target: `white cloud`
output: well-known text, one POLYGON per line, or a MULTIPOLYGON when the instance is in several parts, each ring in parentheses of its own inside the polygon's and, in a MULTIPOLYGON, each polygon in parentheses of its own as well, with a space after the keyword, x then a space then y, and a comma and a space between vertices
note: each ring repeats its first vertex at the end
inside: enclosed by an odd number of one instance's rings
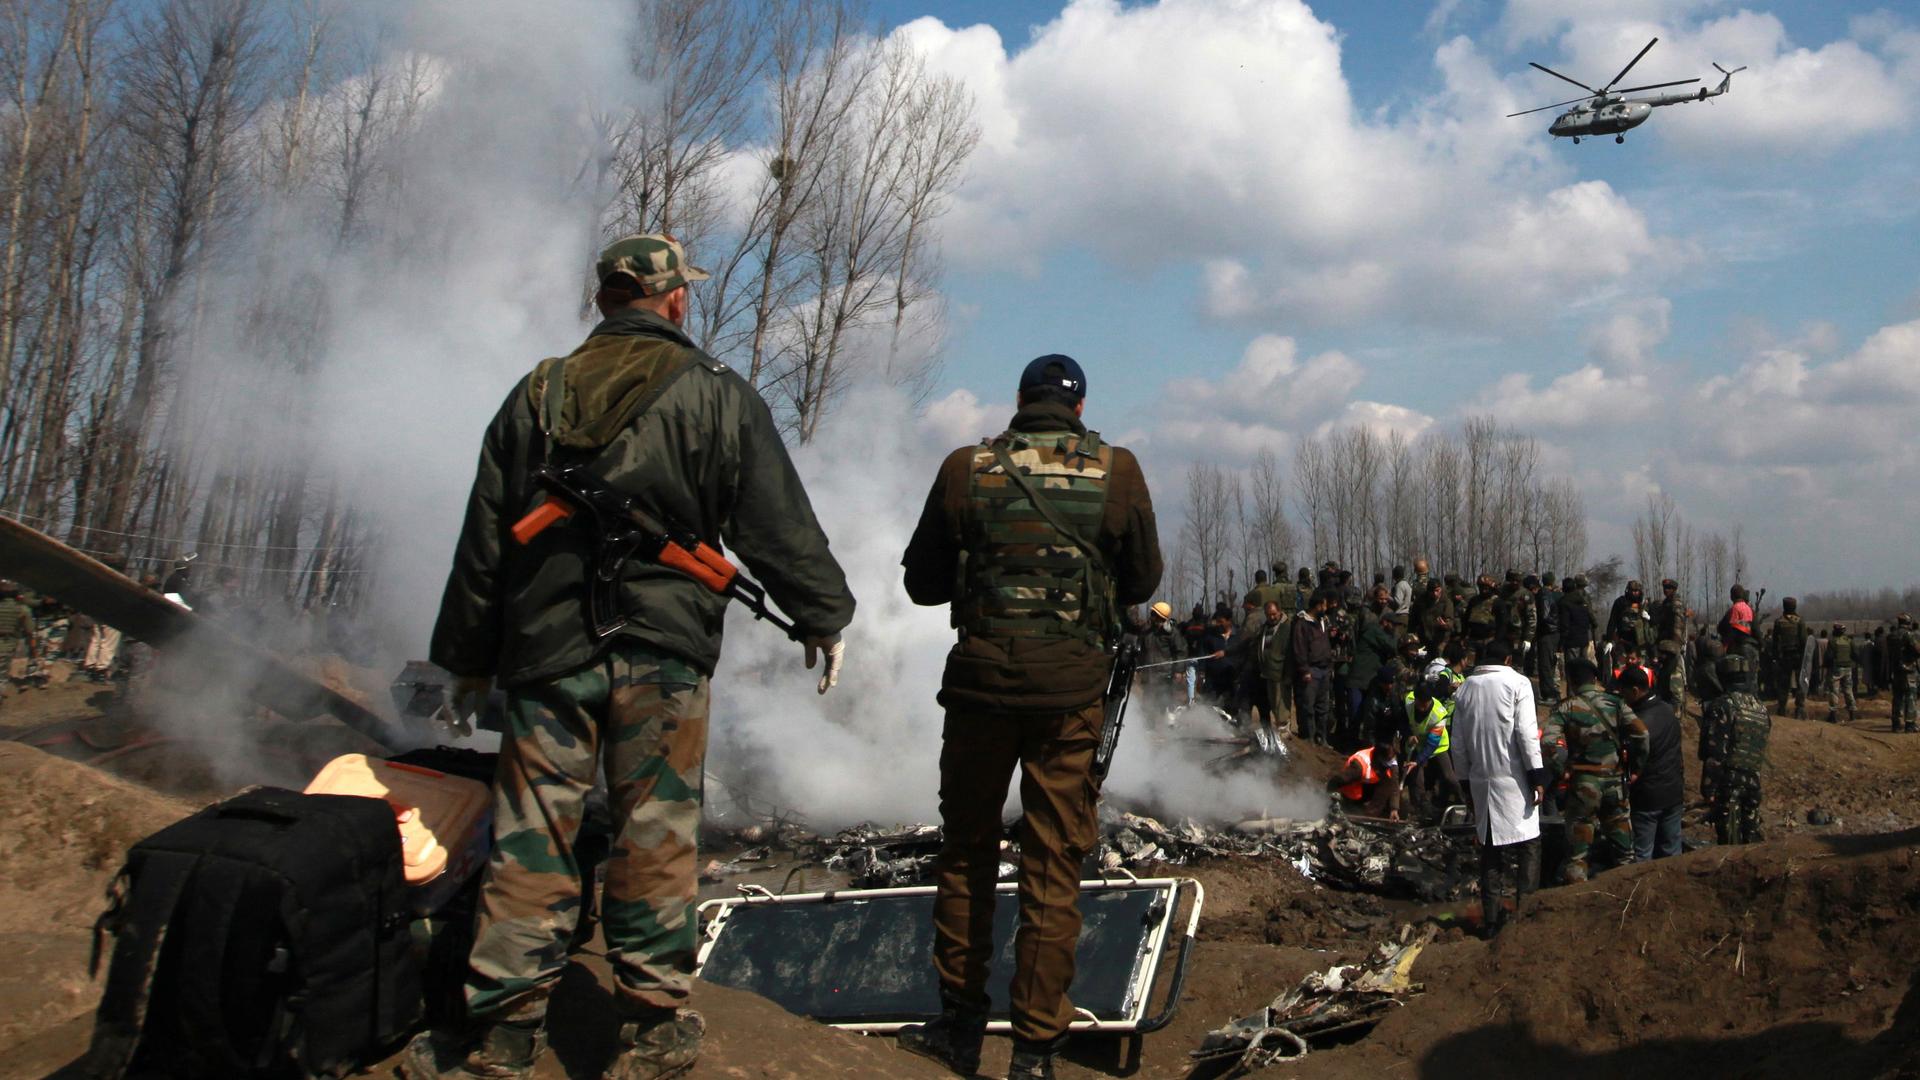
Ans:
MULTIPOLYGON (((1656 35, 1660 42, 1631 73, 1629 86, 1698 76, 1709 89, 1721 80, 1711 64, 1749 69, 1733 77, 1732 91, 1723 97, 1659 109, 1646 128, 1671 146, 1704 153, 1826 153, 1878 133, 1903 129, 1920 97, 1920 36, 1891 14, 1852 24, 1852 35, 1814 47, 1794 43, 1779 16, 1745 9, 1717 15, 1719 4, 1648 1, 1583 8, 1555 3, 1556 15, 1544 18, 1545 1, 1513 0, 1505 18, 1511 39, 1517 26, 1534 29, 1521 40, 1536 42, 1559 30, 1560 57, 1541 60, 1569 76, 1599 87, 1656 35)), ((1519 84, 1550 102, 1571 88, 1545 75, 1527 71, 1519 84)))
POLYGON ((997 35, 978 27, 956 30, 925 18, 903 29, 936 69, 965 79, 980 109, 985 137, 947 223, 947 252, 958 263, 1006 265, 1009 255, 1083 243, 1144 274, 1182 263, 1203 271, 1206 311, 1219 317, 1344 325, 1381 317, 1421 324, 1470 325, 1569 293, 1592 293, 1649 264, 1674 269, 1688 260, 1687 248, 1655 235, 1643 216, 1605 181, 1570 182, 1532 130, 1502 122, 1487 98, 1512 95, 1466 40, 1447 41, 1435 54, 1444 89, 1396 117, 1358 114, 1344 74, 1339 33, 1298 0, 1168 0, 1126 7, 1112 0, 1074 0, 1022 50, 1009 56, 997 35))

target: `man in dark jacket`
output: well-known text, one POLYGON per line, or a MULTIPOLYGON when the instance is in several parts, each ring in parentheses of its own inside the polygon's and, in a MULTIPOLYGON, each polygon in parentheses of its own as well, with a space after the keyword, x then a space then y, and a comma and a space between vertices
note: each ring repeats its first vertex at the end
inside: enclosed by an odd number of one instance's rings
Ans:
POLYGON ((1671 704, 1655 692, 1654 678, 1645 668, 1635 667, 1622 673, 1620 692, 1648 730, 1648 746, 1644 762, 1635 764, 1635 777, 1628 791, 1636 859, 1642 862, 1681 854, 1681 817, 1686 804, 1681 725, 1671 704))
POLYGON ((514 387, 485 433, 475 482, 433 635, 430 657, 457 677, 460 697, 470 700, 495 682, 506 690, 509 722, 495 781, 493 852, 483 880, 466 992, 473 1033, 431 1032, 410 1044, 399 1068, 408 1078, 527 1076, 543 1048, 547 996, 562 974, 582 902, 576 842, 597 771, 604 765, 613 813, 612 853, 603 869, 602 923, 622 1027, 622 1050, 609 1075, 649 1078, 685 1070, 697 1056, 704 1023, 687 1009, 695 950, 696 848, 711 676, 719 657, 726 600, 692 579, 646 559, 596 567, 594 534, 581 514, 518 544, 509 527, 542 502, 531 475, 539 464, 584 465, 618 490, 709 543, 727 542, 796 625, 810 662, 827 654, 822 693, 838 679, 842 631, 855 605, 763 400, 741 377, 701 353, 682 332, 689 282, 703 279, 671 237, 638 235, 614 243, 599 258, 597 303, 605 318, 572 355, 544 362, 514 387), (595 572, 614 575, 616 611, 593 610, 586 583, 595 572))
POLYGON ((1295 703, 1296 723, 1301 725, 1307 738, 1322 745, 1329 745, 1330 735, 1329 727, 1332 668, 1332 648, 1324 621, 1335 600, 1330 592, 1321 591, 1314 594, 1306 611, 1292 622, 1293 667, 1296 681, 1295 703))
POLYGON ((1089 771, 1103 722, 1103 696, 1110 670, 1114 611, 1148 599, 1163 573, 1155 517, 1145 479, 1132 453, 1106 443, 1082 424, 1086 378, 1075 360, 1052 354, 1029 363, 1020 380, 1019 407, 1006 432, 984 444, 957 449, 941 465, 904 559, 906 592, 919 605, 951 604, 960 639, 948 656, 939 700, 947 712, 938 791, 945 838, 935 867, 934 962, 941 986, 942 1014, 935 1022, 903 1030, 899 1045, 970 1075, 977 1069, 990 1004, 987 991, 1002 814, 1010 777, 1021 771, 1019 918, 1009 1005, 1015 1041, 1010 1078, 1051 1078, 1054 1054, 1076 1012, 1068 997, 1081 921, 1077 901, 1081 863, 1098 841, 1097 786, 1089 771))

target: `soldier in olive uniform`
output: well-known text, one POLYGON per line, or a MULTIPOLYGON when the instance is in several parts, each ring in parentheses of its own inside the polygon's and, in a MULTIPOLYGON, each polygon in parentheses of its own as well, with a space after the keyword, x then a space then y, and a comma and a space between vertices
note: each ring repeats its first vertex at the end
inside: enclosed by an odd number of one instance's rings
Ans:
POLYGON ((1714 756, 1705 763, 1719 778, 1712 794, 1709 816, 1720 844, 1744 844, 1762 840, 1759 817, 1762 796, 1759 772, 1765 767, 1772 716, 1754 693, 1757 658, 1752 649, 1735 649, 1718 658, 1717 675, 1722 693, 1705 705, 1702 715, 1702 749, 1714 756))
POLYGON ((1654 602, 1651 612, 1656 641, 1657 669, 1656 693, 1679 711, 1684 710, 1686 702, 1685 652, 1690 611, 1679 594, 1677 581, 1665 578, 1662 582, 1662 598, 1654 602))
POLYGON ((688 309, 687 283, 704 278, 669 236, 636 236, 613 243, 599 258, 597 304, 604 318, 574 353, 541 363, 511 391, 488 430, 431 646, 430 658, 458 677, 457 694, 468 702, 497 682, 506 689, 508 722, 495 781, 493 851, 483 879, 466 992, 475 1030, 425 1033, 408 1046, 399 1070, 409 1078, 530 1076, 543 1048, 548 996, 562 974, 582 906, 582 868, 575 853, 588 795, 604 767, 614 827, 600 911, 621 1025, 619 1055, 605 1075, 616 1080, 643 1080, 681 1074, 698 1056, 704 1022, 687 1008, 695 951, 696 853, 712 673, 718 660, 727 599, 687 576, 647 560, 596 568, 596 540, 585 514, 546 530, 524 545, 509 540, 510 526, 542 501, 531 475, 540 464, 588 466, 613 487, 712 544, 725 540, 795 624, 810 666, 825 653, 821 693, 836 681, 854 602, 762 397, 739 375, 704 355, 680 329, 688 309), (588 574, 615 574, 619 613, 593 612, 588 602, 588 574), (625 617, 618 631, 599 634, 595 614, 625 617))
POLYGON ((1913 732, 1920 729, 1920 720, 1916 720, 1916 712, 1920 710, 1920 631, 1912 615, 1903 613, 1898 616, 1895 630, 1887 636, 1888 660, 1892 678, 1892 731, 1913 732))
POLYGON ((1843 624, 1835 622, 1827 650, 1827 665, 1829 676, 1827 700, 1829 705, 1828 723, 1837 722, 1839 708, 1843 700, 1849 723, 1857 718, 1854 686, 1855 642, 1843 624))
POLYGON ((24 657, 30 661, 37 658, 36 626, 30 605, 20 599, 20 587, 12 581, 0 581, 0 702, 10 693, 12 662, 18 657, 24 657))
MULTIPOLYGON (((1488 575, 1483 575, 1477 579, 1477 593, 1467 601, 1463 617, 1465 635, 1468 642, 1475 645, 1484 645, 1492 641, 1499 631, 1504 620, 1504 607, 1494 579, 1488 575)), ((1512 639, 1517 650, 1520 644, 1518 639, 1512 639)))
POLYGON ((1623 865, 1635 859, 1628 790, 1632 775, 1648 754, 1648 731, 1638 716, 1620 697, 1601 689, 1598 668, 1583 658, 1569 664, 1567 677, 1574 694, 1550 714, 1544 738, 1550 743, 1565 739, 1567 792, 1562 809, 1570 844, 1562 878, 1569 883, 1587 880, 1590 873, 1590 853, 1597 839, 1612 865, 1623 865))
POLYGON ((949 654, 939 699, 946 711, 939 789, 944 842, 935 867, 934 960, 943 1010, 938 1020, 902 1031, 899 1045, 970 1075, 977 1069, 990 1005, 987 989, 1003 809, 1011 775, 1021 774, 1019 909, 1009 1006, 1015 1043, 1010 1078, 1052 1078, 1053 1057, 1076 1013, 1068 997, 1081 923, 1077 902, 1081 863, 1098 842, 1097 789, 1090 770, 1102 723, 1116 612, 1149 596, 1163 573, 1154 512, 1136 457, 1083 426, 1085 378, 1078 363, 1062 355, 1036 358, 1021 376, 1018 410, 1003 435, 950 453, 940 468, 903 561, 907 594, 919 605, 950 605, 959 640, 949 654))
POLYGON ((1768 644, 1774 673, 1774 682, 1779 695, 1776 711, 1786 716, 1788 695, 1790 691, 1795 701, 1794 717, 1804 718, 1807 688, 1802 677, 1802 662, 1811 629, 1797 613, 1797 598, 1787 596, 1782 602, 1782 613, 1769 633, 1768 644))

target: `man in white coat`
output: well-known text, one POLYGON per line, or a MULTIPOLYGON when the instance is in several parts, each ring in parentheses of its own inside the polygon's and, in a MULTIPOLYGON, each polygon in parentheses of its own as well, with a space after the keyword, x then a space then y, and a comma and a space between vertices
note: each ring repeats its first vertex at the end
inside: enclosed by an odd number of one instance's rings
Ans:
POLYGON ((1515 649, 1511 641, 1498 637, 1481 651, 1480 662, 1457 692, 1451 740, 1455 768, 1469 790, 1480 849, 1480 890, 1485 930, 1490 938, 1518 911, 1525 893, 1533 888, 1539 872, 1540 805, 1549 779, 1543 763, 1534 693, 1527 677, 1511 667, 1515 649))

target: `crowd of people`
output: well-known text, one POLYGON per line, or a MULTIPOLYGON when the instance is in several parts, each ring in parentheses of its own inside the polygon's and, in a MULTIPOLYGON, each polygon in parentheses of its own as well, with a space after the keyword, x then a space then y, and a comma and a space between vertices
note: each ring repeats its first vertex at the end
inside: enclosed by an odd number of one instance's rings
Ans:
POLYGON ((1909 614, 1856 636, 1845 622, 1815 633, 1788 597, 1771 629, 1759 626, 1748 590, 1736 584, 1718 621, 1703 622, 1668 579, 1652 601, 1634 580, 1601 611, 1583 575, 1508 572, 1501 578, 1431 574, 1425 560, 1415 560, 1411 575, 1398 566, 1364 588, 1334 562, 1290 577, 1284 564, 1260 571, 1239 606, 1196 607, 1183 623, 1163 601, 1133 619, 1145 678, 1181 700, 1213 706, 1250 730, 1253 746, 1272 751, 1288 737, 1334 748, 1346 756, 1328 784, 1349 813, 1388 820, 1441 821, 1451 807, 1467 807, 1481 842, 1484 910, 1495 933, 1534 881, 1577 882, 1606 867, 1678 854, 1687 795, 1680 717, 1691 699, 1700 703, 1701 792, 1719 843, 1759 840, 1760 779, 1773 716, 1765 700, 1785 715, 1790 699, 1802 717, 1808 692, 1827 694, 1828 720, 1855 719, 1857 698, 1890 690, 1894 731, 1915 731, 1914 700, 1920 685, 1920 631, 1909 614))

